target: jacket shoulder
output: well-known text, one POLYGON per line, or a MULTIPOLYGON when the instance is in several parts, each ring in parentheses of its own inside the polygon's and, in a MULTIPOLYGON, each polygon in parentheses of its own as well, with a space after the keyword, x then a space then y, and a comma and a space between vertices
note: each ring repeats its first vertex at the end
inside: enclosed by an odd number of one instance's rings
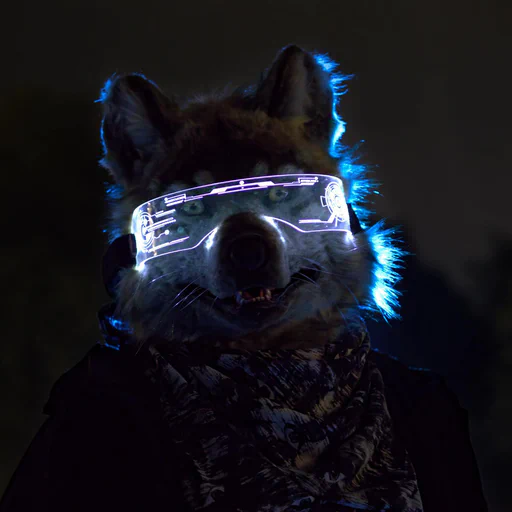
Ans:
POLYGON ((386 400, 393 423, 395 434, 408 451, 416 471, 425 512, 434 511, 439 512, 457 510, 468 512, 484 512, 488 510, 482 487, 481 477, 471 441, 468 411, 461 406, 457 396, 449 387, 444 376, 430 370, 408 367, 397 359, 376 350, 372 350, 371 356, 383 376, 386 400))
POLYGON ((180 504, 181 493, 174 482, 165 482, 163 454, 167 445, 160 431, 159 415, 149 393, 144 390, 145 381, 137 376, 129 357, 98 344, 76 365, 56 381, 44 410, 48 417, 28 448, 11 480, 0 503, 0 512, 28 511, 57 512, 67 510, 84 511, 123 510, 128 511, 156 509, 163 502, 175 503, 178 510, 183 510, 180 504))

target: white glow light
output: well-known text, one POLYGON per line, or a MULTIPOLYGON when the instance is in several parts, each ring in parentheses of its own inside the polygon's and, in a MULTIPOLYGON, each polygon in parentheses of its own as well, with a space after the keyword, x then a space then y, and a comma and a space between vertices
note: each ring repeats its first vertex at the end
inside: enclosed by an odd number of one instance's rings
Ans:
POLYGON ((135 236, 137 247, 137 269, 141 269, 144 262, 161 256, 198 248, 204 242, 204 248, 209 251, 213 245, 218 226, 224 219, 217 214, 222 211, 227 219, 233 212, 233 206, 251 211, 250 204, 258 203, 257 214, 276 229, 283 243, 286 243, 280 226, 284 225, 302 233, 333 231, 350 233, 349 217, 341 179, 333 176, 310 174, 288 174, 254 177, 228 181, 183 190, 162 196, 142 204, 134 210, 132 218, 132 232, 135 236), (201 212, 195 216, 183 208, 190 201, 206 201, 208 205, 208 214, 201 212), (269 188, 286 187, 288 191, 283 201, 271 201, 268 194, 269 188), (300 218, 293 207, 295 198, 303 207, 303 211, 308 211, 308 217, 300 218), (209 218, 215 218, 215 225, 209 224, 209 218), (268 213, 262 215, 262 209, 268 213))

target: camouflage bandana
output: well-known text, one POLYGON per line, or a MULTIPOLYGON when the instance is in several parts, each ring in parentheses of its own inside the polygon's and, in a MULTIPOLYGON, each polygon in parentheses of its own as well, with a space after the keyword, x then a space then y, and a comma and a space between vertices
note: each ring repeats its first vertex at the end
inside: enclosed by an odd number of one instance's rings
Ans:
POLYGON ((413 467, 406 450, 394 441, 392 424, 384 394, 384 385, 380 371, 368 358, 370 342, 363 320, 357 319, 338 341, 317 349, 297 350, 231 350, 219 352, 210 347, 183 344, 178 347, 150 346, 151 362, 146 374, 159 389, 164 418, 171 437, 192 469, 181 476, 186 500, 192 510, 252 512, 302 511, 306 512, 334 510, 341 512, 368 510, 379 511, 422 512, 423 508, 413 467))

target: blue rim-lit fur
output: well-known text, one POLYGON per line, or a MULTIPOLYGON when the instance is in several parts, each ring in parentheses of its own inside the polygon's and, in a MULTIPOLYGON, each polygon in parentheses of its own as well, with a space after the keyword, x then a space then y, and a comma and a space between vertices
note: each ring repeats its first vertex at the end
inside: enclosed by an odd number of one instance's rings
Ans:
POLYGON ((368 177, 368 170, 366 166, 359 162, 355 153, 357 148, 349 149, 342 145, 341 138, 345 130, 345 123, 339 115, 337 110, 339 97, 347 92, 345 83, 353 77, 335 72, 338 65, 326 55, 316 54, 315 59, 329 75, 333 96, 333 117, 336 124, 330 146, 330 153, 332 157, 339 159, 339 167, 342 177, 348 181, 350 186, 347 199, 351 204, 360 222, 361 226, 365 230, 376 260, 373 267, 373 279, 371 293, 372 301, 362 307, 371 313, 380 313, 386 321, 401 317, 398 313, 400 292, 395 289, 395 285, 401 278, 399 271, 403 266, 403 258, 407 253, 399 247, 398 228, 385 228, 384 219, 368 228, 367 223, 372 212, 370 208, 371 202, 371 194, 379 194, 378 183, 368 177))
MULTIPOLYGON (((104 185, 107 204, 110 208, 123 197, 123 190, 122 185, 105 182, 104 185)), ((94 103, 105 103, 109 98, 111 94, 113 86, 118 75, 115 73, 108 78, 101 90, 99 97, 94 103)), ((123 235, 123 233, 120 228, 109 223, 108 226, 103 229, 103 233, 107 234, 109 243, 112 243, 114 240, 123 235)), ((100 127, 100 142, 101 142, 103 158, 99 161, 101 165, 104 161, 107 154, 107 149, 104 136, 104 120, 102 120, 100 127)), ((149 80, 143 73, 134 73, 133 74, 141 77, 156 86, 153 81, 149 80)))

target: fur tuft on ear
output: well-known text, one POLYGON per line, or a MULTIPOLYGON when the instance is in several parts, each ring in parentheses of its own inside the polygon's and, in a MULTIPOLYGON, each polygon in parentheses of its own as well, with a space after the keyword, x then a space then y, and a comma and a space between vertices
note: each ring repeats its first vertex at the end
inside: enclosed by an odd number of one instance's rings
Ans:
POLYGON ((142 174, 145 164, 156 158, 162 157, 165 152, 165 143, 175 131, 178 108, 156 85, 141 74, 129 74, 125 75, 115 75, 106 82, 98 101, 103 106, 103 116, 101 128, 101 136, 104 152, 101 164, 111 172, 118 184, 126 188, 130 188, 140 183, 143 178, 142 174))
POLYGON ((300 117, 308 119, 305 126, 307 135, 327 149, 329 149, 336 122, 333 116, 333 92, 330 80, 330 74, 317 60, 314 56, 295 45, 286 47, 280 52, 272 65, 264 76, 255 94, 256 107, 263 110, 270 116, 279 118, 300 117))

